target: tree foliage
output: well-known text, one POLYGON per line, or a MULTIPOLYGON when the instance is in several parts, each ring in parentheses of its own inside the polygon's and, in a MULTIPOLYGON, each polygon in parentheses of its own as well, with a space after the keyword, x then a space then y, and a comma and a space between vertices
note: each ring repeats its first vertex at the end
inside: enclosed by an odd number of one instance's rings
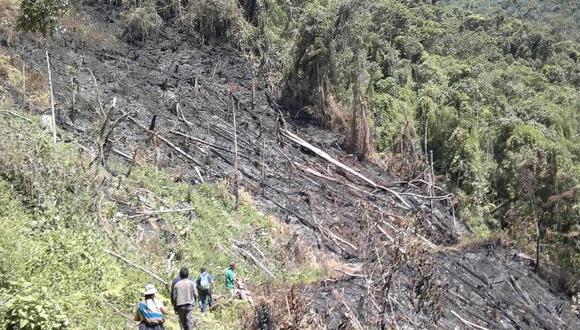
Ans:
POLYGON ((68 10, 70 6, 70 2, 67 0, 22 0, 20 5, 21 9, 21 13, 18 19, 18 27, 24 31, 39 32, 46 36, 48 34, 52 33, 58 22, 58 18, 65 14, 68 10))
POLYGON ((373 144, 384 157, 400 157, 417 160, 419 164, 407 175, 415 177, 425 165, 425 140, 428 150, 433 151, 436 171, 445 176, 445 184, 458 196, 461 214, 479 234, 493 230, 509 230, 525 247, 535 240, 535 222, 539 223, 546 257, 574 269, 580 265, 580 246, 570 238, 580 231, 578 200, 580 185, 580 111, 580 69, 577 25, 571 24, 580 12, 566 3, 556 6, 541 1, 523 2, 458 1, 463 7, 444 4, 433 5, 430 1, 370 0, 335 1, 318 0, 309 2, 291 1, 292 16, 286 14, 285 24, 296 33, 285 80, 286 104, 289 108, 305 108, 324 125, 333 126, 333 120, 360 122, 359 103, 367 106, 373 144))

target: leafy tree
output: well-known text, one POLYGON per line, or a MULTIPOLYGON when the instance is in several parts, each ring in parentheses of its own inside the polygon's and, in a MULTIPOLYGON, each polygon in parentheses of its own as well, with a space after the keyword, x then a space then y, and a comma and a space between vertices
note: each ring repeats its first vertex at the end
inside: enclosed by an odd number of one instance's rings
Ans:
POLYGON ((528 2, 468 0, 456 2, 465 6, 433 5, 428 1, 372 0, 329 1, 319 0, 310 2, 290 1, 295 16, 288 15, 284 24, 289 27, 298 26, 298 36, 290 54, 292 58, 285 83, 288 107, 305 108, 324 125, 332 127, 336 118, 346 119, 351 128, 344 131, 353 145, 360 121, 370 122, 371 142, 384 157, 416 162, 417 176, 425 165, 425 148, 433 151, 436 171, 445 176, 444 184, 459 197, 460 213, 477 233, 484 234, 496 229, 508 230, 525 248, 535 249, 536 237, 541 236, 546 256, 572 269, 579 269, 580 248, 565 238, 580 230, 578 201, 580 178, 579 92, 580 82, 579 50, 576 24, 571 23, 580 13, 574 6, 536 1, 528 2))
POLYGON ((45 36, 52 33, 58 22, 58 18, 65 14, 68 11, 70 4, 69 0, 22 0, 21 5, 21 14, 18 19, 18 27, 24 31, 39 32, 45 36))

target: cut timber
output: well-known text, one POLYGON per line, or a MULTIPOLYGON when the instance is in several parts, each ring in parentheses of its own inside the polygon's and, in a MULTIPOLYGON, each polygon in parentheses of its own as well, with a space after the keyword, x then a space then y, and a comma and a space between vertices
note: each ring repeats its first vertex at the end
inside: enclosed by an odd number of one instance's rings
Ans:
POLYGON ((104 253, 105 252, 123 261, 129 265, 142 271, 150 275, 165 285, 169 284, 168 283, 168 282, 162 279, 162 278, 150 271, 141 266, 138 265, 132 261, 114 252, 107 249, 104 249, 104 253))
POLYGON ((273 278, 275 277, 268 268, 264 265, 248 251, 239 247, 235 244, 232 246, 242 254, 247 257, 253 262, 261 269, 271 277, 273 278))
POLYGON ((53 87, 51 74, 50 63, 49 54, 47 49, 46 52, 46 58, 48 74, 49 82, 49 88, 51 105, 52 123, 52 127, 53 143, 55 146, 57 142, 56 129, 55 108, 54 100, 53 87))
POLYGON ((353 169, 331 157, 328 153, 314 146, 292 133, 285 129, 280 128, 281 133, 286 137, 292 141, 308 149, 327 161, 332 164, 336 166, 357 177, 370 185, 374 188, 383 190, 392 194, 396 196, 404 205, 408 209, 412 208, 398 193, 386 187, 380 185, 376 183, 372 180, 361 174, 353 169))
MULTIPOLYGON (((439 249, 439 246, 433 243, 426 238, 419 234, 415 234, 415 235, 427 244, 427 245, 430 249, 435 251, 439 249)), ((385 221, 381 222, 392 230, 395 231, 397 230, 394 226, 389 223, 385 221)))
POLYGON ((450 311, 450 312, 460 319, 463 323, 470 327, 482 330, 490 330, 490 329, 483 327, 471 322, 466 320, 456 313, 455 311, 451 310, 450 311))
POLYGON ((111 150, 116 154, 130 161, 134 160, 133 159, 132 157, 125 153, 117 149, 113 148, 111 150))
POLYGON ((189 139, 195 142, 197 142, 208 146, 216 149, 231 153, 235 152, 227 148, 219 146, 203 140, 195 137, 178 131, 172 130, 171 129, 170 133, 189 139))
POLYGON ((141 216, 146 215, 153 215, 160 214, 173 213, 188 212, 196 209, 192 208, 182 208, 180 209, 167 209, 161 210, 147 211, 139 212, 130 216, 129 217, 129 218, 141 216))
POLYGON ((351 308, 339 294, 334 288, 332 292, 336 299, 345 307, 346 311, 345 315, 349 318, 354 329, 361 330, 365 329, 364 328, 361 324, 356 315, 352 310, 351 308))
POLYGON ((332 239, 338 240, 340 242, 348 246, 355 251, 358 251, 357 247, 356 247, 351 243, 340 237, 334 233, 329 229, 319 226, 319 231, 320 231, 326 234, 332 239))
MULTIPOLYGON (((376 226, 376 227, 390 242, 394 244, 396 243, 393 237, 388 234, 386 230, 379 225, 376 226)), ((404 249, 399 246, 397 246, 397 248, 401 253, 406 254, 408 253, 404 250, 404 249)))

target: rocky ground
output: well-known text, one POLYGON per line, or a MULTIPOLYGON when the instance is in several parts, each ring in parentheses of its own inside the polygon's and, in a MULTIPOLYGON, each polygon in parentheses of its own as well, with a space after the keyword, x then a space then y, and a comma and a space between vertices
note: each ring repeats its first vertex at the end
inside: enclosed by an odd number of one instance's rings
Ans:
MULTIPOLYGON (((461 220, 454 217, 443 192, 438 190, 433 198, 423 186, 399 181, 377 163, 361 163, 345 152, 339 135, 320 128, 306 117, 287 113, 275 88, 271 87, 265 75, 256 73, 244 56, 226 45, 205 44, 171 27, 164 28, 160 34, 139 45, 124 42, 118 14, 104 6, 81 8, 74 18, 67 20, 49 47, 58 109, 58 125, 73 134, 76 140, 94 153, 102 149, 102 161, 151 161, 180 175, 177 179, 197 184, 203 181, 215 182, 223 179, 234 183, 234 140, 238 145, 240 185, 251 194, 259 208, 292 226, 297 237, 340 265, 336 278, 291 288, 298 296, 296 305, 274 299, 263 304, 254 325, 266 328, 272 324, 280 324, 276 304, 288 307, 286 325, 298 328, 300 324, 323 326, 331 329, 393 327, 398 328, 559 329, 580 327, 580 321, 571 312, 570 299, 554 285, 534 274, 529 260, 513 247, 491 241, 460 248, 451 248, 471 234, 461 220)), ((23 37, 14 51, 22 55, 30 66, 41 72, 45 66, 44 48, 31 38, 23 37)))

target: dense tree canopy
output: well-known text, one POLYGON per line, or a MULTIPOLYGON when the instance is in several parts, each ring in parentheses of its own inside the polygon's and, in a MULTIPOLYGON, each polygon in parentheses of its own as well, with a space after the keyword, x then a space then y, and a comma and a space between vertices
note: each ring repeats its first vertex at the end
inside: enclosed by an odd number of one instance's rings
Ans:
MULTIPOLYGON (((461 7, 418 1, 379 0, 327 1, 320 0, 306 3, 295 1, 292 8, 300 14, 295 27, 298 31, 287 72, 286 89, 291 96, 287 105, 316 107, 315 114, 323 124, 334 124, 336 116, 353 122, 358 116, 354 112, 357 94, 364 93, 363 103, 368 103, 370 125, 376 151, 388 159, 402 154, 425 164, 424 154, 433 150, 436 171, 445 176, 445 184, 458 195, 461 214, 478 234, 485 235, 492 230, 507 230, 526 245, 536 239, 536 221, 539 227, 543 248, 553 260, 558 260, 571 269, 578 269, 580 253, 577 236, 580 218, 577 195, 580 179, 579 94, 580 80, 579 51, 575 26, 569 21, 578 15, 578 9, 565 5, 505 1, 493 6, 484 1, 460 1, 461 7), (557 30, 572 33, 553 33, 557 30)), ((419 175, 419 165, 408 176, 419 175)))

